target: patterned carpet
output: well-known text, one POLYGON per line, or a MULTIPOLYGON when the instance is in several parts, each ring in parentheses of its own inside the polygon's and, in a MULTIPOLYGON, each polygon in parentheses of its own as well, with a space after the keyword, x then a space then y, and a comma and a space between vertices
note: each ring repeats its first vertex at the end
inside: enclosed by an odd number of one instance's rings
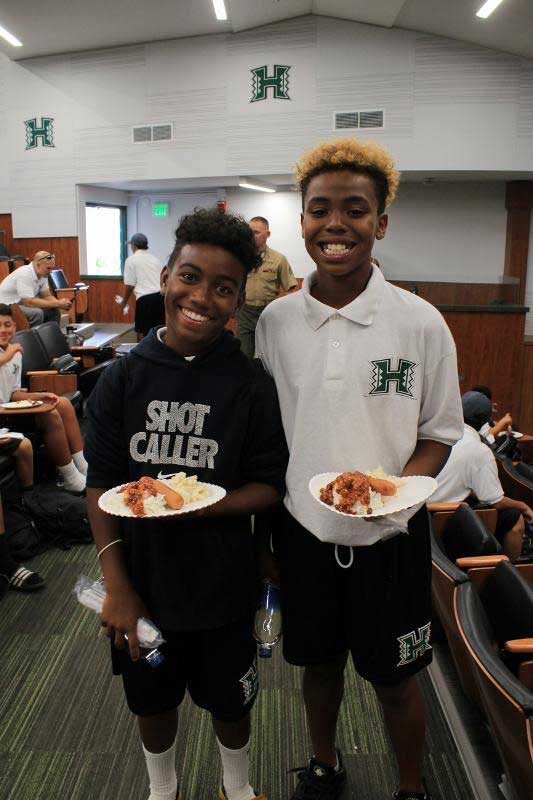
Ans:
MULTIPOLYGON (((1 664, 0 679, 0 800, 147 800, 147 781, 137 732, 123 699, 120 680, 111 678, 106 640, 98 636, 97 617, 77 604, 71 590, 80 572, 97 577, 94 548, 80 547, 70 551, 49 551, 30 563, 47 579, 47 589, 33 596, 10 592, 1 604, 0 625, 1 664)), ((272 800, 288 799, 295 778, 286 770, 305 764, 309 751, 298 670, 285 664, 278 653, 270 663, 261 664, 262 687, 253 715, 252 783, 272 800)), ((373 690, 350 669, 337 738, 344 755, 351 790, 345 796, 365 800, 387 800, 395 785, 395 768, 373 690)), ((220 776, 218 756, 209 716, 186 701, 182 707, 178 737, 178 768, 186 800, 215 800, 220 776)), ((453 742, 427 677, 422 681, 429 709, 428 752, 425 772, 433 800, 471 800, 472 796, 453 742)))

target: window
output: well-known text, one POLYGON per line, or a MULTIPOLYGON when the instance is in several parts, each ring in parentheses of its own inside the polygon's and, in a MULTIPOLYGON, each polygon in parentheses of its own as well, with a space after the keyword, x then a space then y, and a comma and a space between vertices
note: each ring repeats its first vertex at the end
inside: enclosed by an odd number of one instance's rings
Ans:
POLYGON ((126 253, 126 207, 91 203, 86 203, 85 211, 86 219, 86 244, 87 268, 85 277, 121 277, 126 253))

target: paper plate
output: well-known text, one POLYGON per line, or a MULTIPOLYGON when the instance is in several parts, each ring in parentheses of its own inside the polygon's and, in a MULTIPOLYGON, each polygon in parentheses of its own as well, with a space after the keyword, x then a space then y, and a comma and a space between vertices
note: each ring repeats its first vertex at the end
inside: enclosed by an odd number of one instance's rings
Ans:
POLYGON ((40 400, 21 400, 19 401, 12 401, 5 403, 1 404, 1 408, 12 409, 19 409, 36 407, 44 404, 44 401, 40 400))
MULTIPOLYGON (((521 432, 517 431, 511 431, 511 435, 516 439, 520 439, 525 435, 521 432)), ((498 433, 498 437, 506 436, 506 432, 502 431, 503 432, 498 433)))
POLYGON ((423 476, 412 476, 401 479, 403 482, 396 495, 385 499, 385 505, 369 514, 349 514, 338 510, 333 506, 329 506, 320 499, 320 490, 341 474, 341 472, 328 472, 316 475, 309 481, 309 490, 316 501, 329 511, 348 518, 368 518, 384 516, 409 508, 427 499, 438 487, 437 481, 433 477, 423 476))
POLYGON ((118 510, 114 507, 113 498, 126 484, 115 487, 105 492, 99 499, 98 503, 100 508, 105 512, 114 516, 131 518, 136 519, 155 519, 164 517, 181 515, 210 506, 221 500, 226 494, 226 490, 218 485, 202 482, 198 482, 199 486, 207 488, 209 492, 208 497, 193 502, 187 503, 179 510, 166 508, 159 514, 147 514, 142 517, 136 516, 128 506, 122 510, 118 510))

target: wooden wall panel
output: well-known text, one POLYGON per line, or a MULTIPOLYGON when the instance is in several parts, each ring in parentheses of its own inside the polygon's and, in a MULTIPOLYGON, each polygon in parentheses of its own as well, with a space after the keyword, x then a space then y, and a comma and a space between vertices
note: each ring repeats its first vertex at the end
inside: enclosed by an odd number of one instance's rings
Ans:
POLYGON ((133 295, 130 299, 129 304, 130 311, 125 317, 113 298, 118 294, 123 295, 124 285, 122 279, 104 279, 96 280, 86 279, 85 282, 90 286, 88 296, 88 308, 87 312, 84 316, 84 321, 113 323, 126 322, 133 322, 134 318, 134 313, 135 301, 133 295))
POLYGON ((79 260, 78 237, 41 237, 37 238, 13 238, 12 252, 23 255, 31 260, 36 252, 41 250, 45 250, 56 255, 56 267, 64 269, 68 280, 71 285, 79 281, 79 260))
POLYGON ((521 403, 519 419, 519 430, 533 435, 533 336, 530 341, 526 341, 524 348, 522 378, 522 382, 521 403))
POLYGON ((6 248, 9 253, 13 254, 12 218, 11 214, 0 214, 0 243, 6 248))
POLYGON ((498 403, 501 413, 510 412, 514 418, 518 419, 520 410, 522 377, 520 366, 523 360, 525 314, 511 313, 482 313, 442 312, 449 326, 455 341, 457 350, 461 392, 471 389, 473 385, 482 384, 489 386, 492 390, 494 402, 498 403))

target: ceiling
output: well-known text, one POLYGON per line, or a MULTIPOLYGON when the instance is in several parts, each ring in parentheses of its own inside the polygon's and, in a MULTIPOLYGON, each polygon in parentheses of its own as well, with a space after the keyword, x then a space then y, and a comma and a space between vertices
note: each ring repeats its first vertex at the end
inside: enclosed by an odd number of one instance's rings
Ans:
POLYGON ((484 0, 226 0, 229 21, 216 21, 211 0, 153 0, 147 3, 136 0, 40 0, 0 0, 0 24, 23 42, 23 47, 15 48, 0 39, 0 50, 14 60, 199 35, 236 32, 308 14, 328 16, 392 28, 405 28, 462 40, 533 59, 533 0, 506 0, 486 21, 474 16, 484 0))

